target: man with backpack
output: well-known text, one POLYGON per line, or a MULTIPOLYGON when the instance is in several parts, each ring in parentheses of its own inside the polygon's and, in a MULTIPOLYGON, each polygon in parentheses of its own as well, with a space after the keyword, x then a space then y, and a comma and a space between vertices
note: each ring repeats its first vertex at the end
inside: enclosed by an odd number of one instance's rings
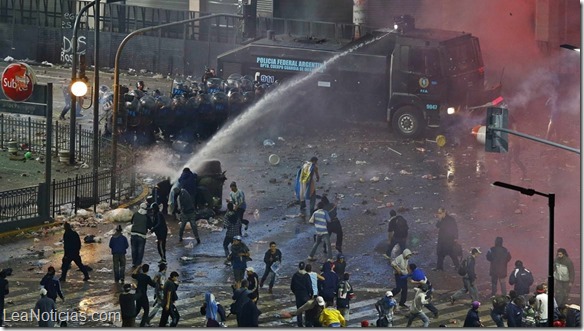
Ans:
POLYGON ((467 293, 469 293, 473 301, 478 301, 478 291, 475 284, 477 277, 475 270, 476 257, 482 252, 477 248, 472 248, 471 255, 462 261, 458 269, 458 273, 462 276, 463 287, 455 293, 450 297, 451 304, 454 304, 455 300, 461 297, 467 293))
POLYGON ((534 280, 532 273, 527 269, 523 266, 523 262, 520 260, 515 261, 515 268, 509 276, 509 284, 514 285, 514 289, 516 293, 520 296, 524 296, 530 294, 530 286, 533 284, 534 280))
POLYGON ((409 227, 408 228, 407 221, 401 215, 397 215, 396 211, 392 209, 390 212, 390 220, 388 226, 388 237, 389 245, 384 257, 391 260, 391 254, 393 249, 395 245, 399 245, 400 249, 399 254, 401 254, 406 247, 406 245, 409 227))

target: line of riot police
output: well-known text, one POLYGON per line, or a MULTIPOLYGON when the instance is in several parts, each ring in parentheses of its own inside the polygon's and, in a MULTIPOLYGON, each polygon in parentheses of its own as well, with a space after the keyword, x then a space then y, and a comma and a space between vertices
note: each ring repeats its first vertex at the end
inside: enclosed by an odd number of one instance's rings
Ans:
MULTIPOLYGON (((119 137, 121 142, 136 146, 144 146, 151 145, 158 139, 170 142, 179 141, 190 143, 194 141, 207 139, 217 132, 229 119, 236 117, 252 104, 261 98, 264 94, 277 87, 278 83, 269 84, 257 82, 251 77, 232 73, 226 80, 215 77, 211 70, 206 70, 200 82, 196 82, 190 76, 183 80, 174 79, 170 96, 165 95, 158 89, 146 92, 142 81, 137 82, 135 90, 121 85, 120 90, 123 106, 118 109, 118 116, 119 137)), ((112 121, 113 92, 106 86, 100 86, 100 102, 104 115, 101 119, 105 121, 105 135, 111 135, 112 121)))

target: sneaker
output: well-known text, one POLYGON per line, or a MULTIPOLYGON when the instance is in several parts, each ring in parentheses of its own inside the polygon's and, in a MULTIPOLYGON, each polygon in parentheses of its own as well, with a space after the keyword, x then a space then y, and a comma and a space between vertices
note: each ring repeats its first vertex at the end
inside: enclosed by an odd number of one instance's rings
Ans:
POLYGON ((308 256, 307 260, 309 261, 313 261, 311 262, 318 260, 316 258, 309 256, 308 256))

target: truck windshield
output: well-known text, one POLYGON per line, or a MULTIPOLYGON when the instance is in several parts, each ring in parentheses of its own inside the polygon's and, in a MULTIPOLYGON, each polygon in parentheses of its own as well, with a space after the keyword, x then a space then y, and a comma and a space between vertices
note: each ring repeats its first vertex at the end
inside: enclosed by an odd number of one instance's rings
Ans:
POLYGON ((468 39, 461 42, 448 44, 445 49, 448 71, 452 74, 456 74, 476 69, 482 66, 480 62, 478 44, 472 39, 468 39))

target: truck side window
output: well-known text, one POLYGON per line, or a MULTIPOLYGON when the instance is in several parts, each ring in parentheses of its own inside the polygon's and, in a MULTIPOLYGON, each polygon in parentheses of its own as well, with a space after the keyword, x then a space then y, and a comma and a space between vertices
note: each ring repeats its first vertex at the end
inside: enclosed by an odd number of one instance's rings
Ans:
POLYGON ((410 48, 409 46, 401 46, 400 49, 401 69, 407 71, 411 71, 409 64, 410 62, 409 56, 410 48))
POLYGON ((439 68, 439 57, 438 53, 436 49, 429 49, 415 48, 410 51, 409 55, 409 64, 408 71, 413 72, 420 74, 432 76, 436 75, 440 73, 439 68))

